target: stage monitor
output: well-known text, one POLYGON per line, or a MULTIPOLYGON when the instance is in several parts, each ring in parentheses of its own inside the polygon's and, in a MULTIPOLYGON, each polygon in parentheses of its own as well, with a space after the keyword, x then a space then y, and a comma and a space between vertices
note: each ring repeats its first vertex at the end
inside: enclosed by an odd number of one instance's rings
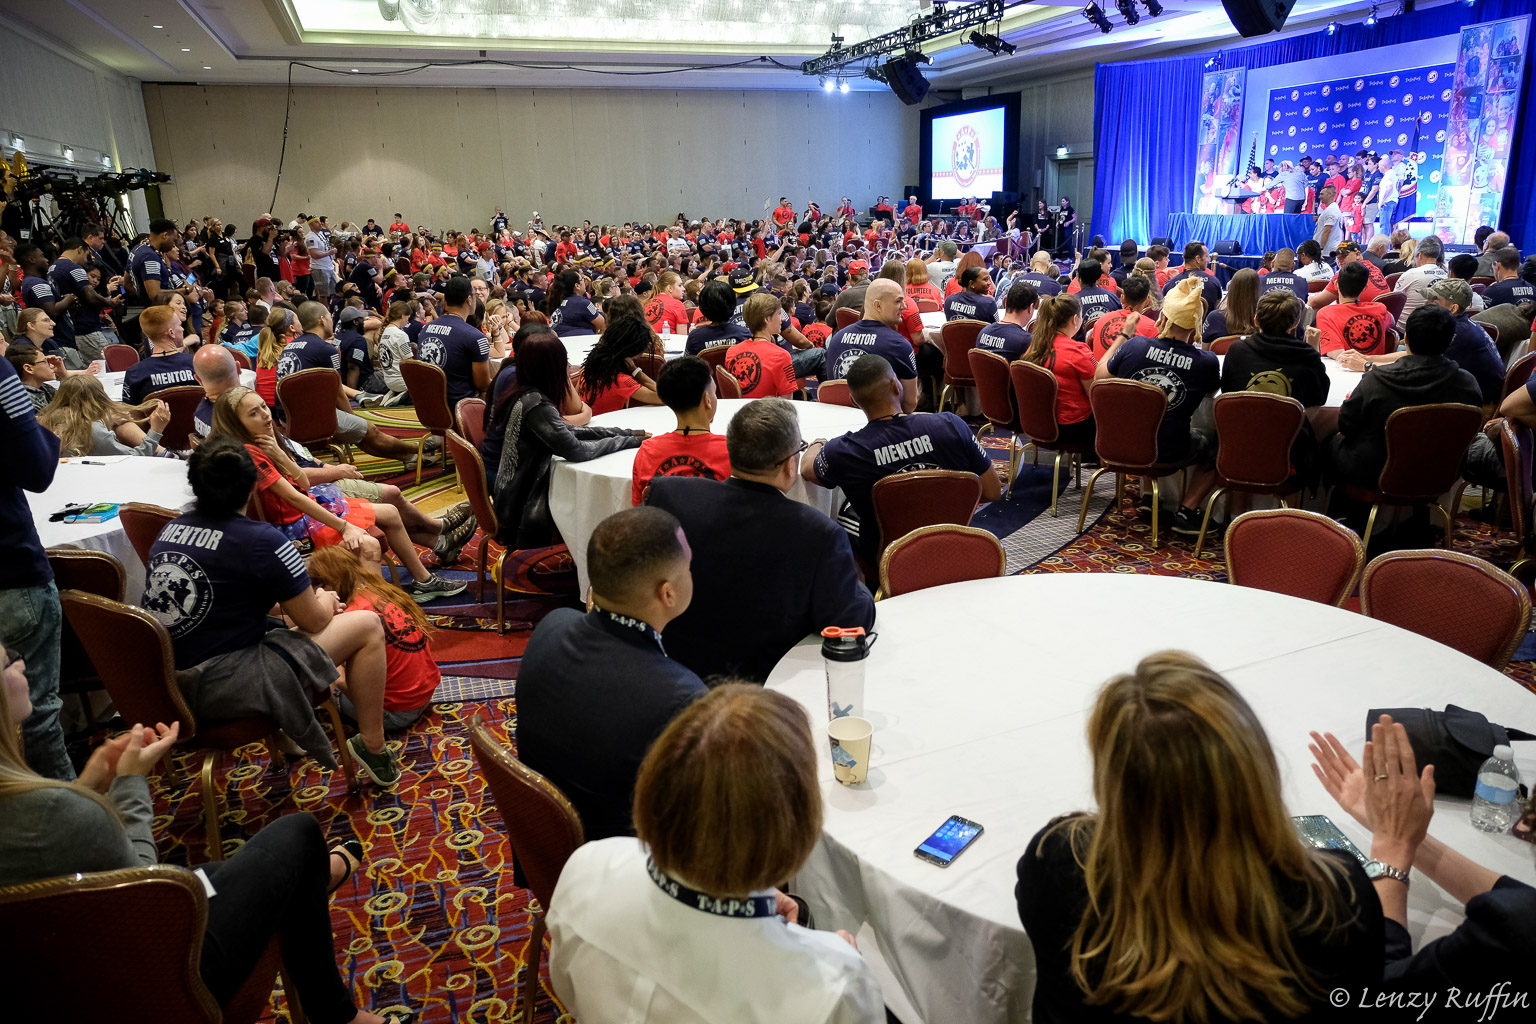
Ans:
POLYGON ((1016 92, 927 108, 922 111, 920 166, 924 199, 950 200, 974 197, 985 199, 993 193, 1018 191, 1018 149, 1020 97, 1016 92))

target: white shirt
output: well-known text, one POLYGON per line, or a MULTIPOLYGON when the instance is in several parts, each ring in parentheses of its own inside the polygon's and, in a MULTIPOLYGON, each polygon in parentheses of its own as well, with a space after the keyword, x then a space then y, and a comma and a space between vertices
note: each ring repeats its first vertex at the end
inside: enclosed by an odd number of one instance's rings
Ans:
MULTIPOLYGON (((317 252, 325 252, 329 247, 324 239, 316 232, 308 232, 304 237, 304 243, 307 249, 317 252)), ((322 269, 334 274, 334 254, 321 257, 311 256, 311 267, 322 269)))
POLYGON ((1427 301, 1427 289, 1436 282, 1449 276, 1447 270, 1434 262, 1412 268, 1401 275, 1397 281, 1393 291, 1407 293, 1402 314, 1398 317, 1399 323, 1427 301))
POLYGON ((758 920, 718 916, 692 908, 662 892, 647 873, 645 850, 638 838, 616 837, 589 843, 579 848, 565 865, 548 910, 551 983, 565 1006, 578 1020, 616 1024, 884 1024, 886 1018, 878 982, 858 952, 834 933, 808 930, 775 917, 758 920))
POLYGON ((1311 263, 1303 265, 1298 264, 1293 271, 1296 275, 1308 281, 1318 280, 1326 282, 1332 279, 1334 275, 1333 269, 1325 263, 1311 263))
POLYGON ((1382 173, 1382 180, 1379 187, 1377 202, 1381 204, 1399 201, 1401 188, 1405 179, 1405 167, 1395 164, 1382 173))
POLYGON ((1314 239, 1319 243, 1325 256, 1332 255, 1337 247, 1343 240, 1343 232, 1340 227, 1342 212, 1336 201, 1320 210, 1317 217, 1314 239))
POLYGON ((385 327, 381 333, 377 349, 377 359, 380 372, 391 392, 403 392, 407 390, 399 365, 405 360, 413 358, 413 353, 409 337, 402 328, 391 326, 385 327))
POLYGON ((944 260, 940 259, 928 265, 930 280, 938 290, 942 293, 948 281, 954 274, 958 261, 944 260))

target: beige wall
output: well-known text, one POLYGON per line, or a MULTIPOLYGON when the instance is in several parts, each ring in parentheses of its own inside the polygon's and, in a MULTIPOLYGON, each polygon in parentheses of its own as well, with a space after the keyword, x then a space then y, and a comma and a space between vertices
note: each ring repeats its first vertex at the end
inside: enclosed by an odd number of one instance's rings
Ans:
MULTIPOLYGON (((812 197, 829 211, 845 193, 862 209, 879 193, 895 194, 918 173, 917 113, 887 93, 631 90, 432 89, 295 88, 287 152, 275 211, 286 220, 301 211, 325 213, 332 224, 403 212, 408 222, 439 228, 487 225, 493 204, 502 204, 516 228, 537 208, 547 223, 670 219, 681 210, 692 216, 762 216, 763 199, 789 195, 798 210, 812 197)), ((285 89, 279 86, 189 86, 148 84, 142 88, 158 168, 176 176, 162 191, 167 216, 183 220, 210 214, 245 227, 271 204, 282 138, 285 89)))

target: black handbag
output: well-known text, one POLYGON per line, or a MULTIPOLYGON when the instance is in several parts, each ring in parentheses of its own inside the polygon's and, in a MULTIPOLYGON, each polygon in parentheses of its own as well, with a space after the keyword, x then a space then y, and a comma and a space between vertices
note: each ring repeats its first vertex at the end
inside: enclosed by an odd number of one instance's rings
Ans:
MULTIPOLYGON (((1367 738, 1382 714, 1390 715, 1394 722, 1404 725, 1419 770, 1429 763, 1435 765, 1436 794, 1469 798, 1474 794, 1477 771, 1497 746, 1509 744, 1511 740, 1536 740, 1535 735, 1489 722, 1485 715, 1449 703, 1443 712, 1424 708, 1375 709, 1368 711, 1366 726, 1367 738)), ((1519 793, 1523 799, 1527 789, 1522 783, 1519 793)))

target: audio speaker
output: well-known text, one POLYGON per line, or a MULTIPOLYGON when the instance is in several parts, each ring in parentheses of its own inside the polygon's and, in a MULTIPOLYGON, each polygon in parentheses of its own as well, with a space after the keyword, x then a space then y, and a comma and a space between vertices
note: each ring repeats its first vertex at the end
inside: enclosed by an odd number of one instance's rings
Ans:
POLYGON ((1231 23, 1241 36, 1246 38, 1281 30, 1296 0, 1221 0, 1231 23))
POLYGON ((1241 255, 1242 251, 1240 243, 1235 240, 1217 240, 1212 247, 1212 251, 1217 255, 1228 256, 1234 256, 1241 255))
POLYGON ((1162 246, 1172 251, 1173 247, 1173 241, 1171 237, 1167 236, 1159 236, 1151 239, 1150 245, 1155 246, 1162 246))
POLYGON ((909 184, 905 186, 902 198, 905 199, 910 197, 917 196, 920 194, 919 186, 915 184, 909 184))
POLYGON ((923 76, 916 61, 904 58, 897 58, 886 62, 883 66, 882 71, 893 93, 906 105, 916 105, 922 102, 929 90, 930 84, 923 76))

